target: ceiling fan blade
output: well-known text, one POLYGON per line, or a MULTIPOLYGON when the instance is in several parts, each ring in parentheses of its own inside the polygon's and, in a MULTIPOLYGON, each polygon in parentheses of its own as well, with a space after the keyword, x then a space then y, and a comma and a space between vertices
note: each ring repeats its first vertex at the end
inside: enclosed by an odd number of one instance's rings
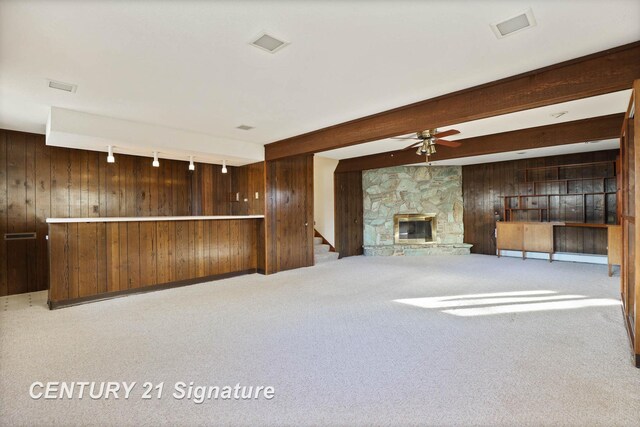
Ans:
POLYGON ((423 142, 424 141, 420 141, 416 143, 411 144, 413 145, 408 146, 405 148, 404 149, 404 150, 408 150, 409 149, 414 148, 422 144, 423 142))
POLYGON ((400 140, 408 140, 412 139, 419 140, 419 138, 415 137, 394 137, 389 139, 400 140))
POLYGON ((460 133, 461 132, 455 129, 451 129, 446 131, 436 133, 434 136, 437 138, 445 137, 455 135, 460 133))
POLYGON ((440 139, 436 139, 435 143, 441 145, 449 147, 454 147, 452 148, 458 147, 462 145, 460 142, 451 141, 440 139))

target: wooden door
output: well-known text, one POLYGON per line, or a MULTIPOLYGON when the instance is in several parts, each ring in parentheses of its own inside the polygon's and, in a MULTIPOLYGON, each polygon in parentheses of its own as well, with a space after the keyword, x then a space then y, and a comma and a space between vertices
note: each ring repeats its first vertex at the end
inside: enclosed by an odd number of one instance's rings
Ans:
POLYGON ((354 172, 343 172, 334 174, 334 197, 335 201, 334 208, 335 234, 336 250, 340 255, 341 258, 363 254, 363 202, 362 171, 356 171, 354 172))
POLYGON ((266 270, 268 274, 286 270, 314 265, 313 242, 313 155, 304 155, 267 162, 267 208, 266 233, 267 261, 266 270))
POLYGON ((640 324, 638 320, 640 299, 640 275, 637 270, 640 260, 640 252, 637 248, 640 244, 640 227, 637 227, 636 220, 640 210, 640 186, 636 184, 637 178, 640 174, 640 135, 635 131, 640 124, 640 118, 637 113, 637 98, 640 93, 640 80, 635 80, 631 102, 623 125, 621 139, 621 163, 622 177, 621 202, 622 248, 621 271, 621 295, 626 325, 628 329, 634 356, 634 364, 640 368, 640 324))

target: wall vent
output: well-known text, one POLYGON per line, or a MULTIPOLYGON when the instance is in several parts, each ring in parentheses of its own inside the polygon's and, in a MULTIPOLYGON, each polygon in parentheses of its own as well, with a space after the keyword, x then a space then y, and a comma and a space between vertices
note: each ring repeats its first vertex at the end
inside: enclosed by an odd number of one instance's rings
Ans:
POLYGON ((275 37, 263 32, 250 44, 262 50, 272 53, 274 53, 280 50, 290 43, 285 41, 280 40, 275 37))
POLYGON ((22 233, 5 233, 4 238, 6 240, 28 240, 34 239, 38 238, 36 232, 24 232, 22 233))
POLYGON ((531 9, 530 9, 506 20, 490 25, 497 38, 501 38, 532 27, 536 25, 536 21, 531 9))
POLYGON ((48 84, 49 88, 60 90, 72 93, 75 93, 77 89, 77 85, 68 83, 60 82, 61 81, 48 80, 48 84))

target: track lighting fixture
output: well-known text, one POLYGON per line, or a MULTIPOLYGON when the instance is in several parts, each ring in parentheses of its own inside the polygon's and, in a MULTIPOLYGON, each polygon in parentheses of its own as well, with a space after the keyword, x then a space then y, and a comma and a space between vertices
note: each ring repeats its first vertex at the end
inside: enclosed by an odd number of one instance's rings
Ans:
POLYGON ((152 163, 152 166, 155 167, 159 167, 158 152, 156 151, 153 152, 154 159, 152 163))
POLYGON ((228 171, 226 165, 226 160, 223 160, 221 172, 224 174, 226 174, 228 171))
POLYGON ((108 150, 107 163, 115 163, 115 158, 113 154, 113 148, 110 144, 108 147, 108 150))
POLYGON ((190 171, 194 171, 195 170, 195 166, 193 160, 193 156, 189 156, 190 160, 190 162, 188 168, 190 171))

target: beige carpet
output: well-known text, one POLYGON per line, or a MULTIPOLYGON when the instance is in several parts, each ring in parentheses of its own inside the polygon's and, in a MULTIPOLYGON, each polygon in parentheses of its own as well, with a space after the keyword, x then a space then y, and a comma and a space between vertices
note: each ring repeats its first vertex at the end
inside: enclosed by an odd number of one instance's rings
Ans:
POLYGON ((619 277, 607 278, 606 266, 474 256, 368 258, 356 257, 271 276, 255 275, 50 311, 46 310, 42 293, 0 299, 0 425, 453 425, 637 425, 640 418, 640 370, 633 368, 619 304, 619 277), (129 400, 30 399, 29 386, 35 381, 136 381, 138 385, 129 400), (204 386, 274 386, 277 395, 271 400, 206 400, 200 404, 171 397, 174 384, 181 381, 204 386), (142 382, 165 383, 162 399, 140 400, 142 382))

